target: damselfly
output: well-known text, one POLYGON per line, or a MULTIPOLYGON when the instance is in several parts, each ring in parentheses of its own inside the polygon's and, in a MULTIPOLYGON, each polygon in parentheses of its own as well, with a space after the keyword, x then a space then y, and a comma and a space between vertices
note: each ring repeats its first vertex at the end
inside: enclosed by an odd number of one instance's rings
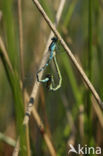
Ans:
POLYGON ((51 39, 52 41, 48 49, 50 51, 50 55, 48 60, 44 66, 37 72, 36 77, 37 75, 37 80, 38 82, 47 83, 47 88, 50 90, 55 91, 61 87, 62 79, 62 78, 59 68, 56 58, 56 54, 55 51, 58 39, 55 37, 54 37, 51 39), (54 80, 53 75, 49 74, 47 74, 45 78, 40 80, 39 77, 39 73, 44 70, 45 70, 47 66, 48 66, 52 59, 53 59, 54 63, 55 64, 57 73, 58 73, 59 81, 58 85, 55 87, 54 87, 53 83, 54 85, 54 80))

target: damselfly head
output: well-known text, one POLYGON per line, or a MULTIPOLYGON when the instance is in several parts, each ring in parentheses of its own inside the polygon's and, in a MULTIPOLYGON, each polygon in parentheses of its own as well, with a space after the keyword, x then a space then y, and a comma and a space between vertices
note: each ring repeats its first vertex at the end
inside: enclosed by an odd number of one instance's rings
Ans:
POLYGON ((54 37, 50 39, 53 41, 56 42, 58 41, 58 38, 56 37, 54 37))

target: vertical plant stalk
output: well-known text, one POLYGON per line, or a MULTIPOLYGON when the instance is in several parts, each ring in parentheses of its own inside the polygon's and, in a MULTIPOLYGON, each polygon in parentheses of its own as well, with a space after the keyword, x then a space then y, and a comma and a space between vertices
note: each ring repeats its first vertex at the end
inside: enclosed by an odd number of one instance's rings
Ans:
POLYGON ((70 125, 70 129, 73 135, 74 137, 76 133, 76 127, 75 126, 73 117, 69 109, 68 108, 68 101, 65 95, 62 93, 61 97, 63 102, 66 113, 68 124, 70 125))
MULTIPOLYGON (((18 0, 18 15, 19 29, 19 39, 20 53, 20 65, 21 77, 22 83, 23 85, 24 77, 24 60, 23 57, 24 59, 23 54, 23 50, 24 52, 23 47, 23 33, 22 18, 22 13, 21 0, 18 0)), ((26 127, 26 131, 25 129, 26 135, 26 141, 27 151, 27 155, 30 156, 31 155, 30 152, 31 154, 30 150, 30 146, 29 133, 29 127, 27 123, 26 127)), ((25 93, 24 86, 22 86, 23 93, 24 105, 24 109, 25 107, 25 93)))
POLYGON ((67 27, 67 26, 69 23, 74 10, 76 5, 78 1, 76 0, 72 0, 68 10, 66 16, 64 20, 63 26, 66 27, 67 27))
POLYGON ((27 152, 27 156, 31 156, 30 144, 29 131, 29 125, 27 123, 26 127, 26 131, 25 129, 26 135, 26 140, 27 152))
POLYGON ((23 57, 24 59, 23 54, 23 50, 24 52, 23 47, 23 32, 22 19, 22 13, 21 4, 21 0, 18 0, 18 15, 19 29, 19 39, 20 53, 20 60, 21 74, 21 78, 23 83, 24 77, 24 60, 23 57))
MULTIPOLYGON (((92 0, 88 0, 88 11, 89 9, 88 18, 88 66, 87 70, 89 79, 92 80, 92 0)), ((88 90, 87 93, 87 104, 86 108, 87 106, 86 110, 88 122, 88 129, 87 127, 88 131, 87 134, 87 138, 88 144, 90 143, 92 134, 92 126, 91 111, 91 107, 92 109, 91 104, 91 94, 88 90)))
POLYGON ((14 150, 12 156, 18 156, 18 150, 20 147, 19 137, 18 140, 16 142, 16 147, 18 148, 14 148, 14 150))
POLYGON ((12 6, 13 8, 13 2, 14 2, 13 0, 9 0, 7 1, 1 0, 0 2, 2 2, 2 6, 3 20, 5 24, 5 29, 7 42, 7 46, 8 54, 10 58, 11 62, 13 66, 13 69, 17 69, 18 68, 17 65, 17 59, 19 58, 15 57, 15 52, 17 52, 17 46, 16 42, 17 43, 16 39, 15 30, 15 24, 14 20, 13 11, 12 6))
POLYGON ((84 106, 82 105, 80 105, 79 110, 79 128, 81 141, 83 144, 84 138, 84 106))
POLYGON ((101 5, 103 10, 103 4, 102 6, 101 1, 95 1, 94 5, 95 4, 94 14, 95 16, 95 24, 94 22, 95 27, 96 39, 96 44, 95 44, 97 52, 98 69, 99 77, 99 88, 101 97, 103 97, 103 82, 102 84, 103 80, 103 72, 101 72, 101 69, 103 65, 102 61, 103 63, 102 58, 102 49, 100 39, 100 34, 99 36, 100 32, 100 18, 101 20, 100 12, 101 8, 100 7, 101 5))
MULTIPOLYGON (((32 104, 30 103, 33 103, 35 98, 36 98, 40 85, 37 81, 36 81, 34 85, 32 93, 30 97, 30 101, 28 107, 27 105, 27 109, 31 114, 32 108, 32 104), (33 93, 33 98, 32 96, 33 93)), ((42 132, 42 129, 42 128, 41 129, 40 132, 41 130, 42 135, 43 134, 44 139, 47 145, 50 152, 51 156, 56 156, 56 153, 54 148, 48 136, 44 130, 43 133, 42 132)), ((59 8, 58 8, 56 17, 55 26, 57 26, 58 22, 59 24, 60 19, 64 6, 66 0, 61 0, 60 3, 59 8)), ((53 36, 53 35, 52 31, 49 36, 48 41, 46 47, 44 51, 44 55, 43 55, 45 59, 42 59, 41 63, 40 68, 44 65, 47 60, 47 56, 46 58, 45 55, 48 51, 48 48, 50 44, 52 36, 53 36)), ((25 115, 25 117, 23 123, 25 125, 27 125, 29 120, 29 116, 25 115)), ((18 149, 17 145, 14 150, 15 150, 17 151, 17 149, 19 154, 20 146, 18 149)), ((41 72, 39 76, 40 76, 40 80, 42 78, 43 72, 41 72)), ((37 116, 36 112, 34 113, 33 113, 36 119, 36 114, 37 116)), ((36 109, 33 109, 33 111, 36 111, 36 109)), ((39 125, 37 121, 38 127, 39 125)), ((41 124, 40 127, 41 127, 43 127, 42 126, 41 124)), ((28 114, 28 112, 25 113, 28 114)))
POLYGON ((2 19, 3 14, 2 16, 2 11, 0 9, 0 23, 2 19))
POLYGON ((89 8, 88 21, 88 39, 89 37, 88 42, 88 76, 91 81, 92 77, 92 0, 88 0, 89 2, 89 8))

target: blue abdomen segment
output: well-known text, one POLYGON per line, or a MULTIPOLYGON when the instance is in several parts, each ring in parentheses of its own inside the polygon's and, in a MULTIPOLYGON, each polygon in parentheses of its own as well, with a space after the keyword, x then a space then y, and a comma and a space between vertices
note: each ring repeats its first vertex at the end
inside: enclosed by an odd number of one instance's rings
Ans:
POLYGON ((53 56, 53 50, 52 52, 51 50, 49 59, 52 60, 53 56))
POLYGON ((53 41, 49 47, 49 50, 52 51, 54 51, 56 47, 56 43, 54 42, 53 41))
POLYGON ((44 83, 49 81, 49 78, 46 78, 40 81, 44 83))

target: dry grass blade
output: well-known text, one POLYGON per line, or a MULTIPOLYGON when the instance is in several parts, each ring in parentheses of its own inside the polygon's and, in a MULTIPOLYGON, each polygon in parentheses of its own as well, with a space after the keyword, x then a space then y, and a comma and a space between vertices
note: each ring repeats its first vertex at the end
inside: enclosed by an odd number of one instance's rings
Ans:
POLYGON ((20 149, 20 148, 19 137, 16 143, 16 147, 18 148, 14 148, 14 150, 12 156, 18 156, 18 149, 20 149))
POLYGON ((15 147, 16 142, 15 141, 15 140, 10 137, 6 136, 2 133, 0 131, 0 140, 2 140, 3 141, 11 146, 15 147))
POLYGON ((91 99, 93 106, 93 107, 98 118, 100 124, 103 129, 103 114, 96 101, 92 95, 91 99))
POLYGON ((0 47, 6 60, 9 67, 12 72, 13 70, 11 63, 7 54, 7 52, 5 48, 4 44, 1 37, 0 38, 0 47))

